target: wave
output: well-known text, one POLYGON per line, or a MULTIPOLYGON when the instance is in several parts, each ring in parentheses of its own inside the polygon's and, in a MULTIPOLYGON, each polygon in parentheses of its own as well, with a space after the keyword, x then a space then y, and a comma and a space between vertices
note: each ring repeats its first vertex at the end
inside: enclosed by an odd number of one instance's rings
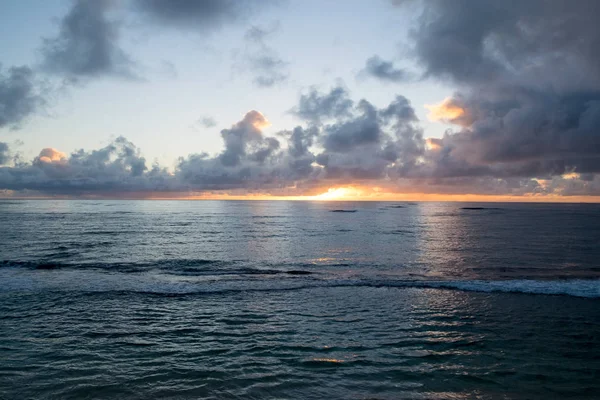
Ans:
POLYGON ((474 211, 481 210, 502 210, 502 208, 496 207, 462 207, 459 209, 464 210, 470 210, 474 211))
MULTIPOLYGON (((328 282, 322 284, 317 282, 313 285, 304 285, 296 289, 303 289, 313 287, 360 287, 393 288, 438 289, 474 292, 495 293, 493 292, 539 295, 557 295, 588 298, 600 298, 600 280, 573 279, 575 280, 555 281, 521 280, 489 281, 478 280, 450 281, 373 281, 369 280, 328 282)), ((290 290, 290 288, 281 288, 281 290, 290 290)))
POLYGON ((213 293, 259 291, 285 291, 318 288, 357 287, 420 289, 433 289, 491 293, 496 292, 535 295, 547 295, 566 296, 586 298, 600 298, 600 280, 543 281, 526 280, 504 281, 390 281, 383 282, 373 281, 343 281, 331 282, 316 280, 311 282, 305 282, 294 285, 283 285, 279 287, 254 287, 218 289, 193 291, 188 294, 203 293, 213 293))
MULTIPOLYGON (((168 283, 173 277, 192 280, 188 283, 183 283, 185 287, 178 286, 177 291, 182 289, 186 292, 209 292, 220 291, 218 287, 208 287, 210 281, 216 279, 224 283, 238 282, 227 290, 284 290, 317 287, 377 287, 439 289, 478 292, 496 292, 544 295, 562 295, 591 298, 600 298, 600 279, 532 279, 486 280, 479 279, 461 280, 440 279, 428 280, 422 276, 399 276, 395 279, 363 275, 341 278, 338 267, 342 267, 342 272, 351 265, 347 263, 319 264, 304 262, 280 264, 276 263, 264 263, 259 266, 249 260, 177 259, 166 259, 141 262, 70 263, 45 259, 34 261, 0 261, 0 271, 29 271, 32 277, 43 270, 58 274, 88 274, 86 280, 92 287, 95 280, 129 280, 137 290, 144 286, 145 279, 149 277, 156 283, 164 279, 168 283), (202 283, 197 280, 201 279, 208 280, 202 283)), ((162 286, 161 293, 173 289, 167 284, 162 286)), ((110 289, 111 285, 103 286, 110 289)))
POLYGON ((564 296, 594 299, 600 298, 600 280, 582 280, 546 282, 529 280, 515 281, 404 281, 388 282, 366 281, 334 281, 312 280, 281 284, 276 286, 252 285, 245 284, 237 287, 229 285, 222 286, 214 285, 203 287, 189 287, 184 289, 180 286, 175 290, 166 290, 157 286, 127 290, 115 290, 124 293, 132 292, 138 293, 171 297, 176 296, 199 295, 208 294, 213 295, 246 292, 274 292, 304 290, 322 288, 358 288, 363 287, 380 288, 452 290, 468 292, 501 293, 509 293, 529 295, 541 295, 564 296))
POLYGON ((216 276, 239 275, 311 275, 315 273, 302 268, 314 267, 314 265, 304 264, 291 264, 284 268, 273 268, 272 264, 261 268, 244 266, 244 262, 201 259, 178 259, 176 260, 159 260, 151 262, 135 262, 129 263, 117 262, 109 263, 80 263, 56 262, 51 260, 29 261, 0 261, 0 268, 21 268, 31 270, 73 270, 77 271, 94 270, 104 270, 119 273, 141 273, 158 270, 165 274, 183 276, 216 276))
POLYGON ((489 293, 493 292, 516 293, 543 295, 565 295, 578 297, 595 298, 600 298, 600 280, 596 279, 584 279, 562 280, 558 281, 554 280, 531 280, 515 280, 487 281, 483 280, 431 281, 401 282, 400 286, 404 287, 408 286, 413 287, 440 289, 448 289, 475 292, 484 292, 489 293))
POLYGON ((174 274, 168 271, 155 269, 123 274, 118 270, 109 270, 64 268, 59 265, 44 263, 40 263, 34 268, 0 268, 1 291, 29 291, 34 290, 96 292, 119 292, 142 293, 169 296, 213 294, 222 294, 234 292, 283 291, 320 288, 361 287, 400 289, 426 289, 492 293, 497 292, 536 295, 557 295, 588 298, 600 298, 600 279, 542 280, 523 279, 519 280, 447 280, 397 279, 376 279, 365 277, 358 277, 353 279, 341 278, 334 273, 301 269, 275 269, 242 267, 199 270, 192 269, 174 274))
POLYGON ((276 275, 280 274, 295 275, 312 275, 314 272, 303 270, 283 270, 275 269, 253 268, 234 268, 222 270, 201 270, 190 268, 186 268, 172 272, 178 275, 201 275, 219 276, 228 275, 276 275))

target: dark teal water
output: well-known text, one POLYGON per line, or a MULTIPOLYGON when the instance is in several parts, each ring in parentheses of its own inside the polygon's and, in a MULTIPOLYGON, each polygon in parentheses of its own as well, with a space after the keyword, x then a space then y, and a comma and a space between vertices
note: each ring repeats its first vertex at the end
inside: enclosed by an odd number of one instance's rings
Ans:
POLYGON ((184 201, 0 201, 0 398, 17 399, 278 398, 335 399, 600 398, 600 207, 595 205, 548 205, 428 203, 189 202, 184 201))

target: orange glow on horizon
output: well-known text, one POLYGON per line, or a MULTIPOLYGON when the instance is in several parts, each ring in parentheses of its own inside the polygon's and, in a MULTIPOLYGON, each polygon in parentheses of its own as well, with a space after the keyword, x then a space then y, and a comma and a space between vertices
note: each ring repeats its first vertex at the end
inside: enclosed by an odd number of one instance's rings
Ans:
MULTIPOLYGON (((77 197, 83 199, 155 200, 231 200, 254 201, 316 201, 320 202, 335 201, 398 201, 421 202, 524 202, 533 203, 537 202, 552 203, 600 203, 600 196, 576 196, 531 194, 518 196, 514 195, 449 194, 421 193, 417 192, 411 193, 404 193, 394 192, 384 188, 376 187, 345 186, 314 190, 318 194, 288 195, 265 193, 242 193, 236 194, 224 192, 202 193, 149 193, 145 192, 135 193, 116 193, 100 195, 91 195, 77 197)), ((0 200, 19 199, 68 199, 73 197, 65 196, 48 196, 32 194, 28 196, 19 196, 16 192, 8 191, 0 191, 0 200)))
MULTIPOLYGON (((215 193, 181 197, 179 199, 216 200, 271 200, 294 201, 398 201, 423 202, 543 202, 566 203, 600 203, 600 196, 573 196, 551 195, 493 195, 469 194, 446 194, 424 193, 403 193, 388 191, 382 188, 373 187, 345 186, 322 189, 321 193, 313 195, 278 195, 266 193, 241 194, 237 195, 224 193, 220 194, 215 193)), ((162 197, 152 197, 157 199, 162 197)))
POLYGON ((329 188, 326 192, 313 196, 308 196, 315 200, 342 200, 346 198, 360 197, 362 193, 361 191, 354 188, 342 187, 338 188, 329 188))

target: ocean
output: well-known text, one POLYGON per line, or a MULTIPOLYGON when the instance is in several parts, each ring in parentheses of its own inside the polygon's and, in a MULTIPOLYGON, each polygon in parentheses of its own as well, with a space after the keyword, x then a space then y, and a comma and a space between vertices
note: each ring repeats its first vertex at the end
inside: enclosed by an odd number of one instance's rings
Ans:
POLYGON ((499 399, 600 398, 600 204, 500 204, 368 202, 0 200, 0 399, 499 399))

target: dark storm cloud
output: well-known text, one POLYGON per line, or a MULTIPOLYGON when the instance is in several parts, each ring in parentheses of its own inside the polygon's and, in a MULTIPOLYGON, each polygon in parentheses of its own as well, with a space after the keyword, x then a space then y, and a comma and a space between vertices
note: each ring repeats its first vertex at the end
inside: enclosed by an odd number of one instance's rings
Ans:
POLYGON ((172 27, 199 30, 205 30, 217 28, 225 24, 238 22, 247 19, 251 16, 259 9, 275 2, 271 0, 135 0, 134 5, 154 22, 172 27))
POLYGON ((389 82, 398 83, 407 80, 408 74, 403 70, 395 67, 392 62, 384 60, 378 56, 373 56, 367 60, 363 73, 367 74, 367 75, 385 82, 389 82))
MULTIPOLYGON (((596 49, 600 46, 600 27, 595 19, 600 12, 600 3, 596 1, 534 0, 511 2, 458 0, 453 2, 433 0, 421 2, 424 10, 411 34, 417 60, 424 68, 426 76, 456 84, 459 90, 437 110, 437 118, 459 125, 436 144, 435 148, 415 170, 403 171, 408 175, 452 177, 471 176, 488 176, 492 178, 557 176, 573 171, 580 173, 600 173, 600 132, 597 128, 600 121, 600 56, 596 49)), ((416 2, 401 2, 401 6, 416 2)))
MULTIPOLYGON (((474 163, 487 164, 505 163, 509 167, 519 163, 542 164, 550 167, 564 163, 563 169, 575 168, 580 172, 600 172, 600 133, 598 129, 600 121, 600 93, 570 96, 566 95, 562 96, 545 92, 529 92, 515 93, 505 98, 498 98, 498 93, 494 93, 495 97, 490 101, 485 93, 471 95, 466 107, 470 111, 473 121, 467 128, 448 137, 446 141, 449 146, 454 148, 457 155, 474 163)), ((524 169, 523 174, 529 174, 524 169)))
POLYGON ((116 0, 74 0, 71 9, 61 20, 59 33, 56 37, 45 39, 41 50, 43 57, 43 66, 46 71, 62 75, 72 80, 107 75, 114 75, 132 78, 136 76, 133 70, 134 64, 131 59, 121 48, 119 44, 119 23, 110 19, 109 14, 116 0))
POLYGON ((575 2, 564 0, 542 0, 508 1, 502 2, 491 0, 474 1, 464 0, 449 2, 441 0, 423 1, 425 9, 419 20, 419 25, 413 32, 416 54, 430 75, 450 78, 460 82, 469 83, 491 79, 506 79, 516 74, 547 79, 552 78, 547 72, 561 72, 553 77, 559 81, 576 76, 575 72, 584 73, 586 81, 594 81, 597 85, 600 72, 597 67, 600 60, 597 50, 600 40, 596 17, 600 11, 600 3, 594 0, 583 0, 575 2), (541 77, 536 74, 544 71, 541 77))
POLYGON ((22 122, 41 108, 47 102, 40 93, 35 81, 35 76, 33 71, 27 66, 11 67, 5 73, 0 68, 0 129, 5 127, 18 128, 22 122))
POLYGON ((417 60, 424 66, 427 75, 451 80, 457 83, 470 85, 512 85, 516 87, 544 89, 551 88, 559 93, 600 88, 600 55, 596 50, 600 44, 600 29, 595 18, 600 12, 600 3, 594 0, 583 0, 575 2, 564 0, 533 0, 500 2, 492 0, 459 0, 451 2, 440 0, 423 1, 424 11, 411 35, 417 60))

